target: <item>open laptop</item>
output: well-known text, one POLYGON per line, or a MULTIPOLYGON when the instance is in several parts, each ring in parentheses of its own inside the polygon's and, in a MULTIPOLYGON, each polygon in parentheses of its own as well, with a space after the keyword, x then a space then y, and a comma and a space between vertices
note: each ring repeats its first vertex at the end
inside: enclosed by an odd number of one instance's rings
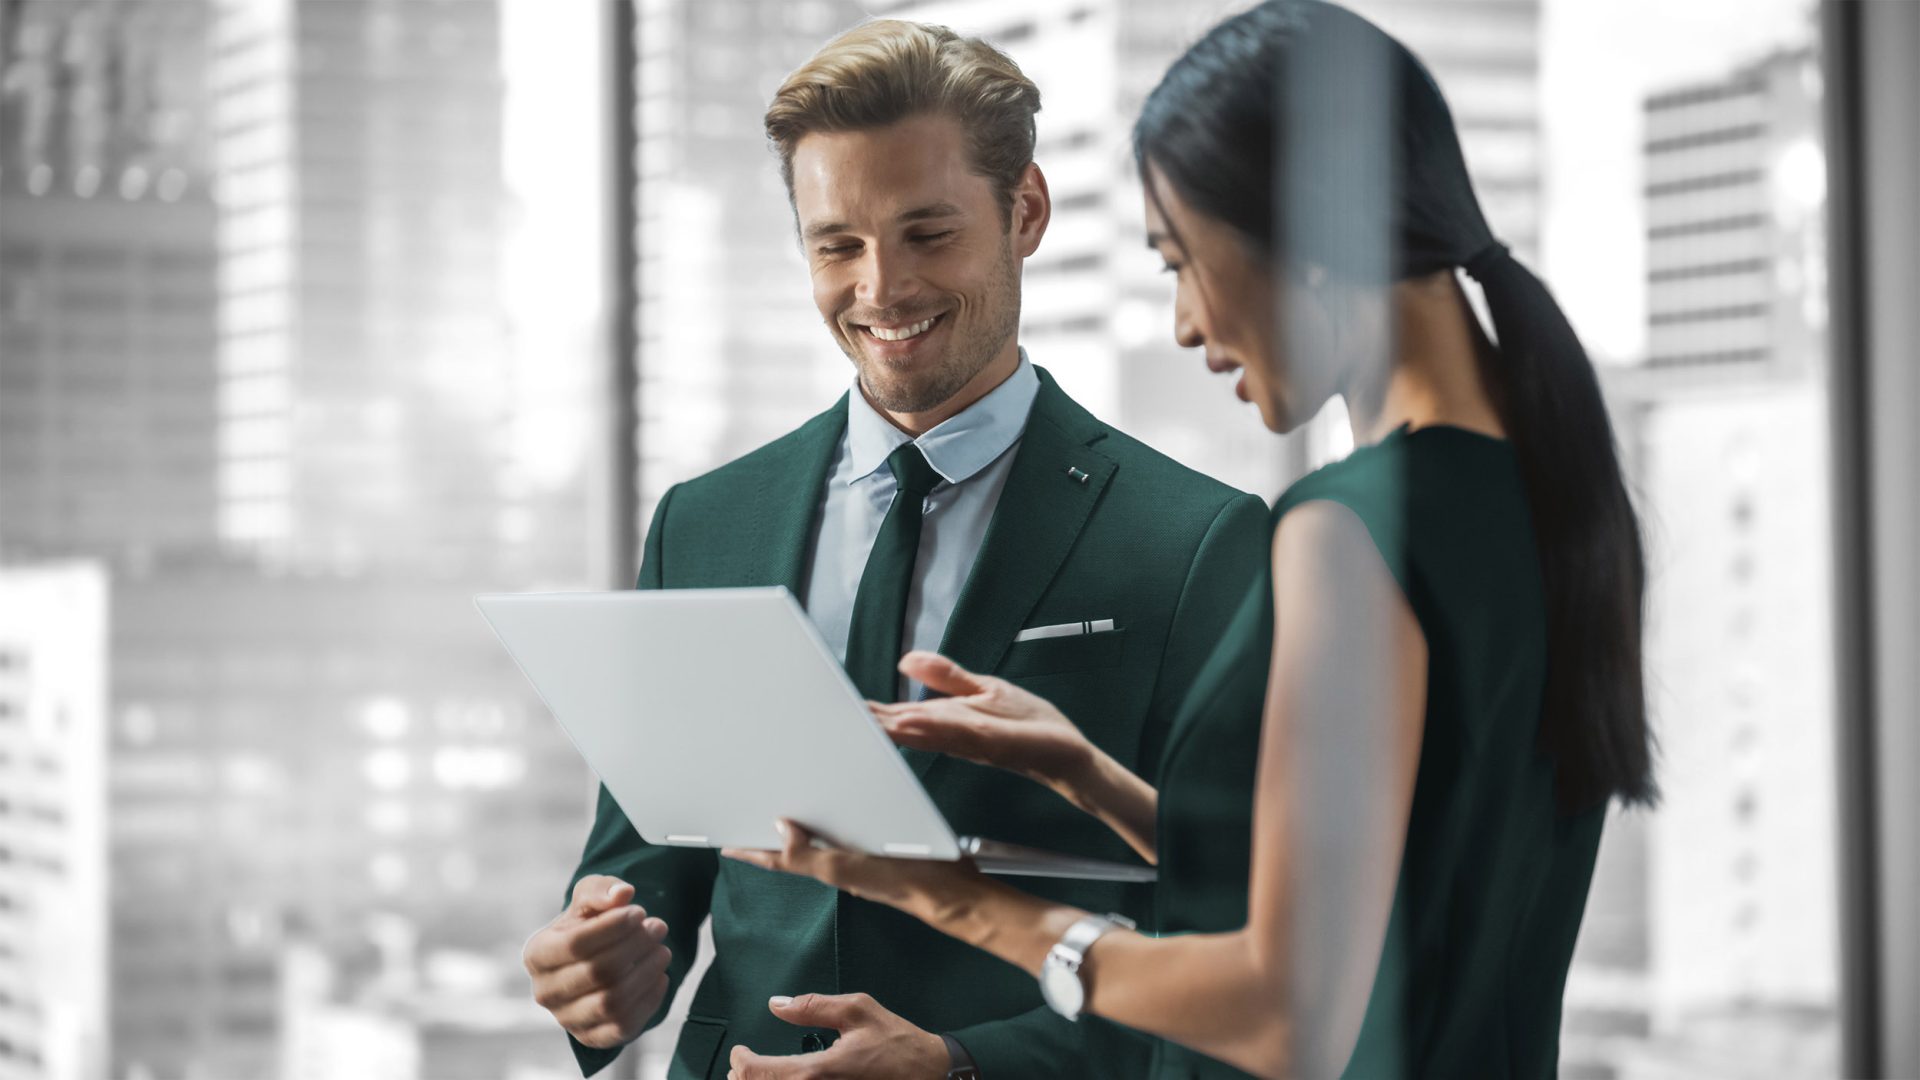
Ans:
POLYGON ((956 836, 788 589, 765 588, 480 595, 475 604, 644 840, 655 844, 772 849, 782 846, 772 821, 788 817, 840 847, 876 854, 946 860, 968 857, 989 873, 1139 882, 1155 880, 1152 867, 1052 853, 981 838, 956 836))

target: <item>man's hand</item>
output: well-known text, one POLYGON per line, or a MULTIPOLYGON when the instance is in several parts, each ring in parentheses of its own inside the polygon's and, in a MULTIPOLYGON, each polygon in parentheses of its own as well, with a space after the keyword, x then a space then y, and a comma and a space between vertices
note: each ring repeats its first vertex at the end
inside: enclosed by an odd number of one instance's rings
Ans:
POLYGON ((663 943, 668 926, 631 903, 634 887, 611 876, 589 875, 576 883, 569 907, 526 941, 522 960, 532 980, 535 1001, 552 1013, 560 1025, 586 1046, 605 1049, 620 1046, 634 1039, 660 1006, 668 987, 667 969, 672 953, 663 943))
POLYGON ((783 1021, 800 1026, 831 1028, 841 1036, 825 1050, 792 1056, 764 1056, 738 1045, 730 1053, 728 1080, 824 1080, 830 1078, 889 1080, 941 1080, 949 1068, 949 1056, 941 1036, 922 1030, 882 1007, 869 994, 832 995, 807 994, 796 998, 776 997, 770 1000, 770 1010, 783 1021))

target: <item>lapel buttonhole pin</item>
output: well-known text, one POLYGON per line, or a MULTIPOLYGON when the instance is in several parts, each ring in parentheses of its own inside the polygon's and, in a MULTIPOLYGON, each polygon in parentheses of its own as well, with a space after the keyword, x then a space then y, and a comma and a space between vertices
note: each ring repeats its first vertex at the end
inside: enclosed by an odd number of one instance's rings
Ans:
POLYGON ((1075 481, 1082 484, 1086 484, 1089 479, 1089 474, 1082 470, 1076 467, 1069 467, 1067 471, 1068 476, 1075 481))

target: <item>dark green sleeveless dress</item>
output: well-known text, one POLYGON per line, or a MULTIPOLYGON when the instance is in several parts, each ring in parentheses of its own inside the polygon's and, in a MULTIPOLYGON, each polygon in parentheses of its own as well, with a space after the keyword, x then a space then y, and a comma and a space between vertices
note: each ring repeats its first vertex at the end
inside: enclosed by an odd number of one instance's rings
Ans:
MULTIPOLYGON (((1552 765, 1536 748, 1546 661, 1542 584, 1521 477, 1511 444, 1454 427, 1397 432, 1293 484, 1274 510, 1274 523, 1300 504, 1325 499, 1349 508, 1363 522, 1417 617, 1430 654, 1425 726, 1405 850, 1384 949, 1348 1078, 1551 1078, 1556 1070, 1562 995, 1600 838, 1604 807, 1571 817, 1556 812, 1552 765)), ((1270 659, 1273 612, 1270 568, 1249 594, 1186 700, 1168 744, 1160 774, 1158 928, 1164 934, 1228 931, 1245 926, 1256 755, 1270 659)), ((1243 1072, 1171 1043, 1160 1043, 1153 1074, 1162 1080, 1245 1076, 1243 1072)))

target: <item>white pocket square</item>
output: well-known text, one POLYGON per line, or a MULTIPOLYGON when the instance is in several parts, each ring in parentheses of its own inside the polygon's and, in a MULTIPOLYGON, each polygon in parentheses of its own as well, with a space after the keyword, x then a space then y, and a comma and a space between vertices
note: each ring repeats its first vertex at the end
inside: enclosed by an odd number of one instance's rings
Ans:
POLYGON ((1115 629, 1114 620, 1110 619, 1074 622, 1029 628, 1019 631, 1013 640, 1017 642, 1059 637, 1074 636, 1111 631, 1115 629))

